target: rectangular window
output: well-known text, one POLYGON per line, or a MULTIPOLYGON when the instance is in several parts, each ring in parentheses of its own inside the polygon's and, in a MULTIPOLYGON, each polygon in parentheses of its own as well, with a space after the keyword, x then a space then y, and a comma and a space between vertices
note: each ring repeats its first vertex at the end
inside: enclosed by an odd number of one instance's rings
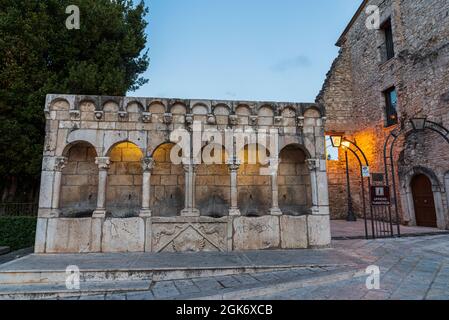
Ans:
POLYGON ((394 87, 385 91, 384 93, 386 101, 386 115, 387 119, 386 124, 388 126, 396 125, 398 123, 397 104, 398 101, 396 89, 394 87))
POLYGON ((391 23, 391 19, 388 19, 382 26, 381 28, 384 34, 385 40, 385 54, 386 60, 388 60, 392 59, 395 55, 392 26, 391 23))

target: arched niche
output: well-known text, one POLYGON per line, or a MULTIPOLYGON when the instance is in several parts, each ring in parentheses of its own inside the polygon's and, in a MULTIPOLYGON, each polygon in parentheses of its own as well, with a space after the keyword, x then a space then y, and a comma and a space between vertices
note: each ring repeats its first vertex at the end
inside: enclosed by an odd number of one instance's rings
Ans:
POLYGON ((258 124, 260 125, 264 125, 269 126, 273 125, 274 119, 274 112, 273 107, 269 105, 265 105, 260 108, 258 114, 258 124))
POLYGON ((143 155, 141 149, 134 144, 129 142, 122 142, 113 146, 108 155, 110 158, 111 164, 108 173, 108 179, 106 195, 106 210, 114 217, 130 217, 138 215, 141 205, 142 183, 142 161, 143 155))
POLYGON ((292 107, 287 107, 282 110, 281 115, 283 120, 283 124, 284 126, 295 127, 296 125, 296 110, 292 107))
POLYGON ((279 156, 280 163, 278 170, 278 179, 279 205, 283 214, 297 216, 311 213, 310 212, 310 208, 312 207, 312 196, 310 172, 306 163, 306 154, 298 145, 288 145, 281 150, 279 156))
POLYGON ((230 177, 227 163, 228 159, 228 154, 223 146, 216 144, 209 144, 202 148, 201 156, 202 163, 197 167, 196 182, 196 200, 197 206, 203 216, 220 217, 227 215, 230 205, 230 177))
POLYGON ((229 116, 231 112, 231 108, 227 105, 223 104, 217 104, 213 109, 213 114, 215 115, 216 121, 218 125, 227 125, 229 122, 229 116))
POLYGON ((238 173, 237 183, 238 187, 238 201, 240 209, 242 215, 247 216, 260 216, 267 215, 272 204, 271 197, 271 177, 269 174, 269 160, 270 155, 266 148, 258 144, 248 144, 239 152, 238 157, 241 163, 238 173))
POLYGON ((235 114, 237 115, 239 120, 238 120, 240 125, 248 125, 249 123, 249 118, 251 114, 251 109, 248 105, 244 104, 241 104, 237 106, 235 110, 235 114))
POLYGON ((152 116, 152 122, 155 123, 164 123, 164 115, 166 111, 165 106, 160 102, 154 102, 149 105, 148 109, 152 116))
MULTIPOLYGON (((155 162, 154 168, 152 172, 151 181, 151 186, 152 190, 150 204, 153 216, 164 217, 172 217, 176 216, 184 209, 185 187, 185 173, 182 164, 176 164, 172 161, 171 156, 172 149, 176 146, 171 143, 165 143, 158 146, 154 151, 152 156, 155 162)), ((179 152, 177 156, 181 157, 182 156, 179 152)))
POLYGON ((65 149, 63 155, 67 158, 67 162, 62 172, 60 205, 62 217, 73 218, 90 217, 96 207, 98 188, 98 168, 94 161, 97 156, 95 148, 87 142, 79 141, 71 144, 65 149))

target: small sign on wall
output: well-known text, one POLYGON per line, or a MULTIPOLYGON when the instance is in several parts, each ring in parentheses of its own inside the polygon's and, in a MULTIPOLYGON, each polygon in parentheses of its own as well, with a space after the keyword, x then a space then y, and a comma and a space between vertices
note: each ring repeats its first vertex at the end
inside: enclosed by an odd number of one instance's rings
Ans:
POLYGON ((387 206, 391 205, 391 201, 390 188, 387 186, 372 186, 371 189, 371 205, 376 206, 387 206))
POLYGON ((363 166, 362 169, 362 176, 365 178, 369 178, 370 176, 370 167, 368 166, 363 166))

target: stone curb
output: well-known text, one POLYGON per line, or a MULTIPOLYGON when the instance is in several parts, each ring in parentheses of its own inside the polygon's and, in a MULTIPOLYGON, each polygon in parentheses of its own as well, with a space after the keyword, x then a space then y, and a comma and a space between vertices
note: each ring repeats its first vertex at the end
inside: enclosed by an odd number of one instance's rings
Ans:
POLYGON ((269 295, 295 289, 306 287, 329 284, 340 281, 366 276, 366 272, 365 268, 342 272, 343 271, 331 271, 324 275, 321 274, 304 276, 297 280, 285 280, 279 283, 273 284, 266 284, 263 286, 258 286, 244 289, 230 290, 219 294, 201 295, 194 297, 190 296, 190 297, 183 296, 175 297, 175 299, 180 300, 239 300, 251 297, 269 295))

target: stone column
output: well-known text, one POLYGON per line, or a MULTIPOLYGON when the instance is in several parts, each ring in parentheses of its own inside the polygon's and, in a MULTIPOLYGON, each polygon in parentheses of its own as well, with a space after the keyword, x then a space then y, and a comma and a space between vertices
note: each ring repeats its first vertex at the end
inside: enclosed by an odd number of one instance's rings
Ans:
POLYGON ((93 218, 106 218, 106 192, 108 172, 110 165, 110 157, 97 157, 95 163, 98 165, 99 171, 98 191, 97 198, 97 207, 93 214, 93 218))
POLYGON ((181 216, 192 217, 196 217, 200 216, 200 211, 195 208, 195 182, 197 165, 193 164, 193 161, 188 161, 190 162, 184 163, 185 177, 185 208, 181 212, 181 216))
POLYGON ((307 159, 306 162, 307 163, 310 174, 311 182, 312 204, 312 214, 316 214, 319 212, 318 203, 318 193, 317 174, 317 170, 319 166, 319 160, 317 159, 307 159))
POLYGON ((241 213, 238 207, 238 196, 237 179, 237 175, 240 165, 239 161, 237 159, 233 159, 228 165, 230 172, 230 200, 231 204, 229 212, 229 216, 239 216, 242 214, 241 213))
POLYGON ((270 214, 275 216, 279 216, 283 214, 279 207, 279 202, 278 181, 278 177, 279 159, 277 158, 273 158, 271 159, 270 160, 270 166, 269 170, 271 177, 272 200, 272 207, 270 210, 270 214))
POLYGON ((65 157, 56 157, 55 159, 54 172, 54 176, 52 192, 51 212, 51 216, 55 217, 59 217, 60 213, 60 202, 61 188, 62 176, 62 172, 66 165, 68 159, 65 157))
POLYGON ((140 211, 140 217, 152 217, 152 212, 150 208, 151 190, 151 177, 152 171, 154 167, 155 162, 154 162, 153 158, 147 157, 142 160, 143 175, 142 188, 142 207, 140 211))

